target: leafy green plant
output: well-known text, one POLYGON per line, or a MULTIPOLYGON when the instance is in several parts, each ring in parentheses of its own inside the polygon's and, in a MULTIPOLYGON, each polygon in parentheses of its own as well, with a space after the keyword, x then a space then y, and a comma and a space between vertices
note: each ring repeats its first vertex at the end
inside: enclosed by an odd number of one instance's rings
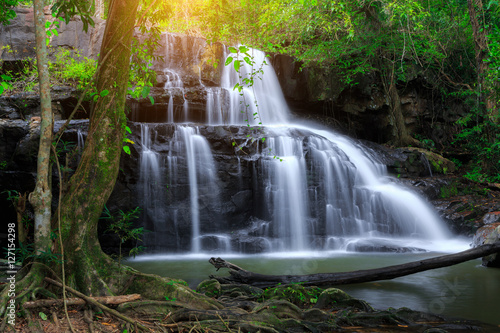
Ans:
MULTIPOLYGON (((36 254, 32 243, 24 244, 19 241, 19 247, 15 248, 14 252, 16 260, 16 264, 22 265, 28 262, 34 261, 43 263, 47 264, 52 263, 62 263, 61 254, 57 253, 53 253, 51 250, 47 251, 42 251, 38 254, 36 254)), ((3 248, 6 254, 8 250, 7 248, 3 248)))
POLYGON ((492 121, 487 115, 481 103, 477 104, 477 96, 473 94, 466 99, 467 104, 471 105, 471 110, 468 114, 457 121, 457 125, 461 126, 461 131, 455 137, 454 144, 459 144, 471 153, 472 158, 471 162, 467 165, 467 170, 465 177, 473 181, 480 182, 500 182, 500 124, 492 121))
POLYGON ((49 68, 54 79, 58 84, 67 84, 75 86, 79 90, 83 90, 88 84, 93 84, 92 79, 97 67, 97 61, 86 57, 81 56, 78 50, 72 51, 60 47, 54 56, 56 61, 49 62, 49 68))
MULTIPOLYGON (((119 250, 118 261, 120 266, 123 257, 122 252, 122 245, 129 240, 134 240, 138 242, 142 241, 141 237, 142 237, 145 231, 143 227, 137 228, 133 228, 133 221, 140 216, 141 208, 137 207, 131 210, 125 212, 120 210, 115 214, 111 213, 106 205, 101 218, 109 221, 109 225, 106 231, 117 235, 120 241, 119 246, 119 250)), ((130 250, 129 255, 134 256, 145 249, 145 247, 136 245, 130 250)))
POLYGON ((322 293, 323 289, 316 287, 305 287, 299 283, 294 284, 283 286, 279 286, 271 288, 265 289, 259 300, 262 301, 275 298, 276 299, 283 299, 288 301, 296 305, 300 306, 304 306, 311 305, 317 303, 318 297, 322 293))

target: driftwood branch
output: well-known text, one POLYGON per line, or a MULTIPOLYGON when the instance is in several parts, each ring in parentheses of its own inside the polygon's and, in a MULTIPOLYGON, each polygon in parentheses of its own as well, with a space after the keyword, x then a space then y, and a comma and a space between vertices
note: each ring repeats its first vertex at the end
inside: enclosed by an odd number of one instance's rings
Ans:
POLYGON ((251 272, 243 269, 220 258, 212 258, 208 261, 218 269, 223 268, 229 268, 230 277, 224 277, 210 276, 222 283, 241 283, 261 287, 267 287, 279 284, 300 283, 305 285, 326 286, 332 286, 359 283, 381 280, 388 280, 432 269, 450 266, 481 257, 500 252, 500 242, 495 242, 497 243, 484 245, 458 253, 396 265, 373 269, 334 273, 321 273, 305 275, 268 275, 251 272))
MULTIPOLYGON (((70 292, 76 296, 83 299, 88 303, 93 305, 124 321, 128 322, 145 331, 150 331, 149 329, 130 318, 122 314, 115 310, 108 307, 89 297, 67 286, 66 285, 66 290, 70 292)), ((52 284, 62 288, 62 284, 58 282, 47 277, 45 277, 44 280, 52 284)))
MULTIPOLYGON (((109 305, 116 305, 127 302, 138 300, 141 298, 141 294, 131 294, 129 295, 112 296, 96 297, 88 297, 102 304, 109 305)), ((40 300, 32 301, 24 303, 23 307, 28 309, 33 308, 43 307, 58 306, 63 306, 64 299, 42 299, 40 300)), ((79 298, 67 298, 67 305, 82 305, 86 304, 86 300, 79 298)))

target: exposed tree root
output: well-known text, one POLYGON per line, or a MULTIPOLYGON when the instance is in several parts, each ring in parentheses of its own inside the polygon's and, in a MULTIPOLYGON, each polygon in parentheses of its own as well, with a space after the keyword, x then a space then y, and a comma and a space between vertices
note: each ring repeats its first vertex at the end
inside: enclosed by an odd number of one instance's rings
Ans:
MULTIPOLYGON (((111 305, 117 305, 122 303, 134 301, 139 299, 142 297, 138 294, 134 294, 130 295, 111 296, 99 297, 90 297, 102 304, 111 305)), ((55 298, 57 299, 47 299, 32 301, 27 302, 23 305, 25 309, 37 308, 42 307, 59 306, 63 306, 64 300, 55 298)), ((67 305, 82 305, 86 304, 86 301, 80 298, 69 298, 65 301, 67 305)))
MULTIPOLYGON (((114 316, 132 324, 137 325, 137 327, 144 331, 149 331, 149 329, 142 325, 137 323, 136 321, 120 313, 115 310, 111 309, 95 300, 67 286, 66 287, 67 291, 68 291, 79 297, 83 299, 89 303, 113 315, 114 316)), ((45 278, 44 280, 50 283, 62 288, 63 286, 62 284, 56 281, 49 278, 45 278)))

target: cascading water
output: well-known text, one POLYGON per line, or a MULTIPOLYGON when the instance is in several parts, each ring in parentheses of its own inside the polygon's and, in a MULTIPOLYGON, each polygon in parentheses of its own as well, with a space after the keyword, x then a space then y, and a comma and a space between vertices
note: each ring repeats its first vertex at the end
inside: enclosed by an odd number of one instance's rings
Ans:
MULTIPOLYGON (((144 125, 141 159, 141 182, 144 188, 143 204, 147 218, 144 226, 155 233, 145 239, 146 246, 157 251, 198 253, 203 251, 236 252, 266 252, 346 249, 351 250, 372 250, 412 246, 414 241, 432 241, 446 238, 447 232, 439 219, 425 202, 416 195, 391 181, 383 165, 372 161, 371 152, 347 138, 329 131, 293 124, 276 76, 271 66, 263 65, 261 78, 255 79, 253 87, 247 87, 240 91, 232 89, 239 79, 232 67, 223 68, 220 88, 205 89, 207 95, 206 114, 207 126, 171 125, 162 139, 156 139, 154 134, 145 130, 149 126, 164 128, 162 124, 144 125), (244 134, 237 144, 251 152, 246 155, 237 151, 224 155, 219 151, 231 149, 231 141, 237 140, 232 136, 244 134), (248 127, 260 124, 266 125, 257 132, 249 132, 248 127), (220 169, 223 162, 227 169, 220 169), (152 146, 159 147, 154 153, 152 146)), ((252 50, 256 67, 266 59, 263 53, 252 50)), ((244 78, 255 70, 245 63, 240 73, 244 78)), ((169 100, 168 121, 174 120, 169 100)), ((172 44, 168 43, 167 56, 172 53, 172 44)), ((186 105, 184 119, 188 119, 189 110, 186 105)))

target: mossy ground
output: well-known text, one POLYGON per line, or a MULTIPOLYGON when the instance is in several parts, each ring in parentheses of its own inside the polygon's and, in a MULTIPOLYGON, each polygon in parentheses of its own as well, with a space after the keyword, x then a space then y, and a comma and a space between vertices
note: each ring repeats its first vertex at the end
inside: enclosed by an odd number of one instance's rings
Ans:
MULTIPOLYGON (((279 286, 265 290, 244 285, 222 285, 213 280, 202 282, 195 292, 178 280, 163 279, 164 285, 158 284, 158 277, 147 275, 141 276, 132 284, 131 289, 147 289, 138 287, 144 283, 158 286, 152 290, 153 297, 159 300, 144 300, 121 304, 113 308, 131 317, 154 332, 358 332, 447 332, 446 327, 453 327, 461 332, 472 331, 480 329, 484 332, 495 332, 496 328, 478 323, 455 320, 451 321, 435 315, 413 311, 406 308, 399 309, 375 310, 364 301, 355 299, 341 290, 335 288, 323 289, 298 285, 279 286)), ((136 331, 133 325, 121 321, 99 310, 85 306, 71 306, 69 310, 71 322, 77 332, 132 332, 136 331)), ((61 308, 38 308, 16 319, 15 331, 11 326, 6 326, 6 332, 66 332, 69 328, 61 308)))

